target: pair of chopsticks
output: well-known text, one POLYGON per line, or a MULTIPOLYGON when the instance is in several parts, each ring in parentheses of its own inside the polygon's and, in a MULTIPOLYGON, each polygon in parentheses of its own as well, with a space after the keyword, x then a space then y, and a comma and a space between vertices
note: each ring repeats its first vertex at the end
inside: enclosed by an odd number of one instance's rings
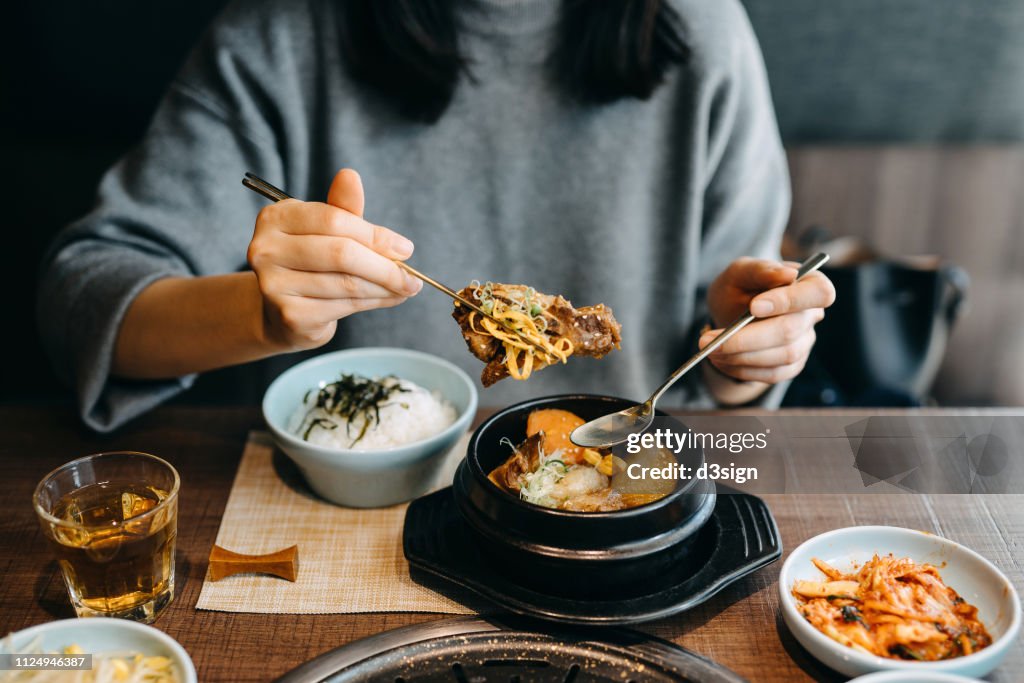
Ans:
MULTIPOLYGON (((546 353, 546 349, 539 344, 526 337, 523 333, 506 322, 486 312, 480 307, 445 285, 435 280, 402 261, 394 260, 393 262, 408 273, 444 293, 457 302, 500 325, 505 329, 540 351, 546 353)), ((293 198, 292 196, 251 172, 247 172, 241 183, 249 189, 275 202, 293 198)))

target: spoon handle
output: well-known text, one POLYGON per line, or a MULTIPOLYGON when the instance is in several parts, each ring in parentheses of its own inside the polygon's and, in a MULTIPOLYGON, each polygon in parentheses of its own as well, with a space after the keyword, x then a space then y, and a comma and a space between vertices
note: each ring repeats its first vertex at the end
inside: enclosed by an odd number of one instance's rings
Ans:
MULTIPOLYGON (((654 393, 648 401, 652 408, 659 398, 679 379, 720 347, 733 336, 756 318, 748 310, 717 336, 704 348, 679 367, 654 393)), ((800 265, 795 282, 818 270, 829 260, 829 256, 823 252, 819 252, 810 257, 800 265)))

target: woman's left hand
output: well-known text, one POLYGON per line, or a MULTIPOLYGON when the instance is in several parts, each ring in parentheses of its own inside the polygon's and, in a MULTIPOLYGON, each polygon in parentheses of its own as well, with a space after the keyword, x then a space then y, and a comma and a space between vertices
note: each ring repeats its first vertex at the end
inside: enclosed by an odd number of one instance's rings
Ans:
POLYGON ((705 332, 698 342, 703 349, 726 326, 749 308, 756 319, 709 356, 710 362, 723 374, 738 380, 772 384, 793 378, 803 369, 815 340, 814 325, 824 318, 824 310, 835 301, 835 290, 829 279, 820 272, 816 272, 795 283, 799 264, 789 262, 783 263, 751 258, 742 258, 733 262, 712 283, 708 292, 708 307, 715 329, 705 332))

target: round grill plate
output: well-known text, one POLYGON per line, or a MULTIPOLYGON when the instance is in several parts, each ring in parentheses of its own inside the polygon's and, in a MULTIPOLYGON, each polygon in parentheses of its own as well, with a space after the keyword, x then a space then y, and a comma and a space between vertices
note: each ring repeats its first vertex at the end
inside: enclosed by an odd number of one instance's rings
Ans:
POLYGON ((522 619, 488 620, 478 617, 461 617, 425 623, 390 631, 342 646, 286 674, 277 683, 565 683, 653 683, 683 681, 698 683, 740 683, 743 679, 717 664, 669 642, 624 629, 568 629, 522 619))

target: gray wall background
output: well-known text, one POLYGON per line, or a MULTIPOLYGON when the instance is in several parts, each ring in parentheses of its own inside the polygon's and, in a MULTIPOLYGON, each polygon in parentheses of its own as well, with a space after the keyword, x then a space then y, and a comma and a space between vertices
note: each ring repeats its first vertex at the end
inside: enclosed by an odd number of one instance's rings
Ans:
POLYGON ((1000 143, 1024 140, 1024 3, 1020 0, 743 0, 760 40, 772 82, 782 132, 788 144, 827 143, 1000 143))
POLYGON ((791 232, 819 223, 836 234, 861 236, 889 255, 937 254, 964 267, 973 279, 968 308, 953 334, 934 392, 940 401, 950 405, 985 404, 1024 405, 1024 0, 744 0, 765 54, 781 129, 788 148, 794 191, 791 232))

